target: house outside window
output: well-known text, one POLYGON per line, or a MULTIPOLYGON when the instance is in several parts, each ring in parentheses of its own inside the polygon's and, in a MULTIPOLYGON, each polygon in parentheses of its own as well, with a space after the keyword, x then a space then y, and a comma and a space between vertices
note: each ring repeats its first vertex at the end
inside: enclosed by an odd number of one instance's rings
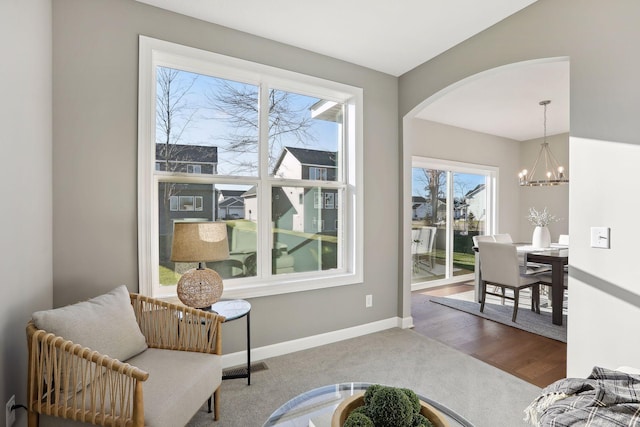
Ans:
POLYGON ((187 165, 187 173, 197 173, 197 174, 201 173, 201 165, 193 165, 189 164, 191 165, 187 165))
POLYGON ((309 167, 309 179, 316 180, 327 180, 327 170, 326 168, 316 167, 309 167))
POLYGON ((322 200, 323 200, 322 196, 322 192, 318 190, 314 190, 312 194, 313 196, 314 209, 318 209, 322 207, 322 200))
POLYGON ((250 297, 256 290, 263 295, 358 283, 362 280, 362 220, 361 170, 362 154, 362 89, 140 36, 139 210, 141 292, 155 296, 174 295, 179 276, 194 265, 170 262, 170 251, 174 224, 179 221, 226 221, 232 264, 221 261, 209 266, 225 278, 225 297, 250 297))
POLYGON ((334 198, 335 194, 334 193, 326 192, 328 193, 324 193, 324 208, 327 209, 334 209, 334 198))
POLYGON ((321 231, 324 230, 324 220, 319 220, 315 218, 314 217, 312 221, 312 225, 317 231, 321 231))
POLYGON ((203 196, 169 196, 169 209, 171 212, 182 211, 203 211, 203 196))

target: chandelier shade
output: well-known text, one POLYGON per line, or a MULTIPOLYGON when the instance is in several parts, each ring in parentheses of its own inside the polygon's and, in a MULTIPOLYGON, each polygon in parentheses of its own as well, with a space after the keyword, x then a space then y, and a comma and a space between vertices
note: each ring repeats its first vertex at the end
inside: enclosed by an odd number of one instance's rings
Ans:
POLYGON ((554 186, 568 183, 569 181, 565 168, 559 163, 551 151, 547 138, 547 106, 552 102, 549 100, 543 100, 538 104, 544 107, 544 138, 534 164, 531 170, 524 169, 518 173, 520 186, 554 186))

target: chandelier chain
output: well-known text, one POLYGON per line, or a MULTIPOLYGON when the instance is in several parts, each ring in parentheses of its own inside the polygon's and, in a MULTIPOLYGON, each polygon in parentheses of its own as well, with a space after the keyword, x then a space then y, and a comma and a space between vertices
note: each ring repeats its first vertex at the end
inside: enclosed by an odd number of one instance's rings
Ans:
POLYGON ((547 103, 544 104, 544 108, 543 131, 544 141, 546 144, 547 140, 547 103))

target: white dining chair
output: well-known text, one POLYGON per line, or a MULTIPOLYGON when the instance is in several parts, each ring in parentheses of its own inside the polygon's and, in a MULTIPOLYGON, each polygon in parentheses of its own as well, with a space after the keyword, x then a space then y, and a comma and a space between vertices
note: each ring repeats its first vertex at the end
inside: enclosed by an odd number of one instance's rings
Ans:
MULTIPOLYGON (((475 260, 474 269, 474 280, 478 291, 475 296, 479 298, 480 294, 479 290, 480 288, 481 275, 480 264, 480 260, 479 255, 477 251, 475 251, 475 257, 474 262, 475 260)), ((474 248, 478 248, 478 243, 482 241, 495 242, 495 239, 493 235, 477 235, 472 237, 474 248)), ((504 303, 504 300, 501 301, 504 303)))
POLYGON ((495 242, 494 236, 490 235, 477 235, 472 237, 474 247, 478 247, 478 242, 482 241, 486 241, 495 242))
POLYGON ((495 242, 502 243, 513 243, 512 236, 508 233, 505 233, 501 234, 497 234, 493 235, 495 242))
POLYGON ((528 275, 518 259, 516 247, 511 244, 483 241, 478 241, 481 275, 480 285, 481 289, 480 312, 484 311, 486 300, 486 295, 492 295, 513 301, 514 305, 512 319, 515 323, 518 309, 520 290, 531 288, 531 310, 540 314, 539 299, 539 290, 540 278, 534 275, 528 275), (493 285, 501 288, 501 293, 497 293, 497 289, 491 292, 487 290, 487 285, 493 285), (506 295, 506 289, 512 290, 513 296, 506 295))
POLYGON ((569 235, 567 234, 560 234, 558 240, 558 244, 560 245, 564 245, 568 246, 569 244, 569 235))
POLYGON ((414 272, 417 272, 421 266, 426 266, 424 259, 428 258, 428 271, 433 270, 435 258, 433 250, 437 228, 425 226, 412 229, 412 252, 414 272))

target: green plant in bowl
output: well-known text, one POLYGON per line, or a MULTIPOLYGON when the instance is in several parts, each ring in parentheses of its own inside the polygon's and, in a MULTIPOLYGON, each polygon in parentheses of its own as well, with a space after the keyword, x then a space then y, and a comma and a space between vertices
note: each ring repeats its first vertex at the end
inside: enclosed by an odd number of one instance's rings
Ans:
POLYGON ((434 427, 449 426, 441 415, 436 410, 420 400, 416 393, 409 389, 385 386, 376 384, 368 387, 364 394, 355 395, 341 404, 334 415, 335 425, 342 427, 434 427))

